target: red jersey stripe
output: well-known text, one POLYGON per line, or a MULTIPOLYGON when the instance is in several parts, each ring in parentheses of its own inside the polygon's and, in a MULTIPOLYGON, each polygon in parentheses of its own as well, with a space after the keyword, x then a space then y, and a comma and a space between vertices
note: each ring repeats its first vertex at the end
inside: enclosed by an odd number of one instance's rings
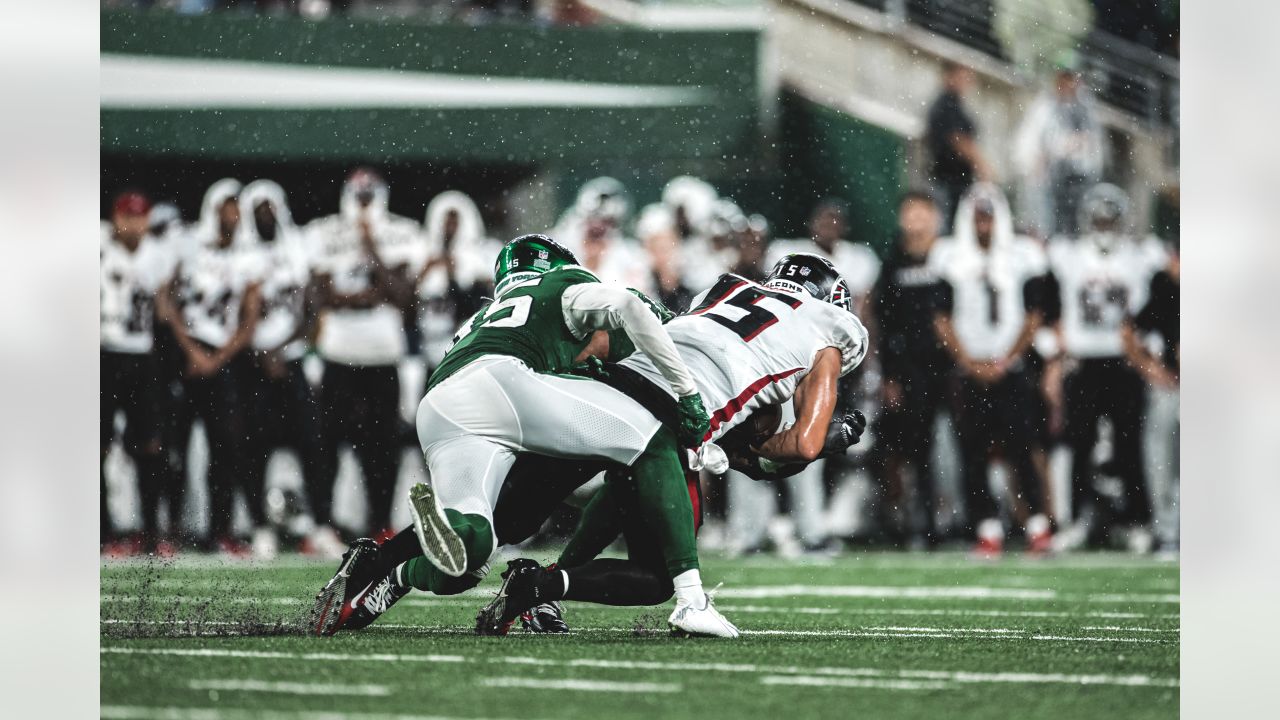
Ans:
POLYGON ((772 383, 786 378, 805 369, 800 367, 763 377, 753 382, 741 393, 715 412, 710 419, 710 428, 703 438, 703 442, 707 442, 719 427, 734 417, 757 394, 765 387, 772 383))

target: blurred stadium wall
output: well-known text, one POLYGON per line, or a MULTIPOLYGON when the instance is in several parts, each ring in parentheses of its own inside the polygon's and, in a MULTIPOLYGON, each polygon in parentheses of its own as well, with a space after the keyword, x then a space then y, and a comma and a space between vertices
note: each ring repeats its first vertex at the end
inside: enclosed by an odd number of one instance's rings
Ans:
MULTIPOLYGON (((333 211, 345 172, 357 162, 378 165, 392 182, 392 210, 418 218, 431 196, 455 188, 476 197, 498 231, 546 229, 587 178, 610 174, 626 183, 637 206, 655 200, 666 179, 684 173, 705 177, 749 211, 764 213, 779 238, 801 234, 815 201, 833 195, 850 203, 850 238, 883 247, 894 228, 892 201, 906 185, 923 181, 922 122, 945 61, 964 63, 978 71, 979 89, 969 101, 982 129, 980 140, 1001 179, 1011 179, 1009 137, 1041 86, 1006 57, 992 36, 989 4, 948 4, 987 13, 935 22, 911 14, 918 3, 889 0, 689 0, 639 3, 628 0, 587 0, 610 23, 578 28, 515 24, 479 26, 338 18, 315 22, 293 18, 102 11, 101 131, 103 208, 122 186, 141 185, 157 197, 174 199, 190 219, 207 184, 226 175, 273 178, 288 188, 295 213, 302 221, 333 211)), ((1105 177, 1130 189, 1138 218, 1148 218, 1151 190, 1176 177, 1177 99, 1162 97, 1162 81, 1176 89, 1176 71, 1144 63, 1091 36, 1081 42, 1091 83, 1098 92, 1111 150, 1105 177)))

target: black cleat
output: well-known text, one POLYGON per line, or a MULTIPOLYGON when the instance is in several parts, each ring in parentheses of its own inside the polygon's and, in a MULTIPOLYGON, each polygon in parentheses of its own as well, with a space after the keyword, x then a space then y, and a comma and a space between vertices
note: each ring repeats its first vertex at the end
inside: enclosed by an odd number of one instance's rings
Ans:
POLYGON ((308 628, 310 633, 321 636, 330 636, 343 627, 353 609, 350 603, 354 596, 362 592, 374 581, 380 547, 370 538, 360 538, 352 543, 343 556, 337 571, 316 596, 309 620, 308 628))
POLYGON ((411 587, 399 585, 395 579, 395 570, 377 581, 368 585, 361 591, 352 596, 342 610, 337 629, 344 630, 359 630, 371 624, 393 605, 410 592, 411 587))
POLYGON ((521 624, 526 631, 539 634, 566 634, 570 632, 570 628, 563 618, 563 607, 559 601, 552 601, 539 604, 520 615, 521 624))
POLYGON ((547 600, 541 589, 540 580, 549 572, 534 560, 519 558, 508 562, 508 568, 502 574, 503 582, 496 597, 477 614, 476 635, 505 636, 523 612, 547 600))

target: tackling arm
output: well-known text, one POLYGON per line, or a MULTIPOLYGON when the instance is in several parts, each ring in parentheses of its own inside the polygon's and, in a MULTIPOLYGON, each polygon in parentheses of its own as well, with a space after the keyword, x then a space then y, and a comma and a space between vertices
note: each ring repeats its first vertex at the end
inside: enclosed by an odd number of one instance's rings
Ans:
POLYGON ((640 299, 625 289, 598 283, 581 283, 570 287, 563 295, 563 312, 569 328, 581 336, 595 330, 623 329, 636 347, 650 358, 678 397, 684 397, 697 393, 697 387, 689 370, 658 319, 640 299))

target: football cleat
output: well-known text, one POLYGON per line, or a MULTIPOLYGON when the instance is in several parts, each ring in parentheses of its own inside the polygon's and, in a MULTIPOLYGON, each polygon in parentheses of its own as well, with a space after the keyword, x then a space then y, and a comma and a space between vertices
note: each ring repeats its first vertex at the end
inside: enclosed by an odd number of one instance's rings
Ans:
POLYGON ((508 562, 508 568, 502 574, 503 582, 496 597, 477 614, 476 635, 505 636, 514 623, 525 611, 546 601, 541 592, 539 582, 548 571, 535 561, 528 559, 518 558, 508 562))
POLYGON ((712 637, 736 638, 740 635, 738 628, 724 617, 714 606, 712 594, 704 593, 700 607, 697 602, 689 603, 678 600, 675 608, 667 621, 673 635, 683 637, 707 636, 712 637))
POLYGON ((372 574, 377 566, 378 545, 370 539, 362 538, 354 542, 343 556, 337 571, 316 596, 309 620, 308 628, 311 633, 320 636, 330 636, 340 629, 355 609, 351 604, 353 597, 363 592, 373 581, 372 574))
POLYGON ((997 558, 1003 553, 1004 539, 1004 530, 999 520, 992 518, 987 518, 979 523, 977 529, 977 540, 973 551, 974 555, 980 558, 997 558))
POLYGON ((461 538, 450 524, 431 485, 427 483, 417 483, 410 489, 409 498, 414 530, 424 554, 431 563, 442 572, 452 577, 459 577, 466 571, 467 561, 466 549, 461 538))
POLYGON ((259 527, 253 532, 251 543, 251 551, 254 559, 260 561, 272 561, 279 555, 279 540, 274 530, 270 527, 259 527))
POLYGON ((565 634, 571 632, 563 617, 563 607, 559 601, 552 601, 539 604, 521 614, 520 619, 522 626, 526 631, 539 634, 565 634))
POLYGON ((395 578, 396 572, 392 571, 381 579, 366 585, 364 589, 354 595, 344 606, 336 630, 358 630, 368 626, 393 605, 410 592, 411 588, 397 583, 395 578))
POLYGON ((1051 525, 1047 517, 1041 513, 1030 517, 1025 528, 1027 539, 1027 553, 1031 555, 1047 555, 1053 550, 1053 536, 1051 530, 1051 525))

